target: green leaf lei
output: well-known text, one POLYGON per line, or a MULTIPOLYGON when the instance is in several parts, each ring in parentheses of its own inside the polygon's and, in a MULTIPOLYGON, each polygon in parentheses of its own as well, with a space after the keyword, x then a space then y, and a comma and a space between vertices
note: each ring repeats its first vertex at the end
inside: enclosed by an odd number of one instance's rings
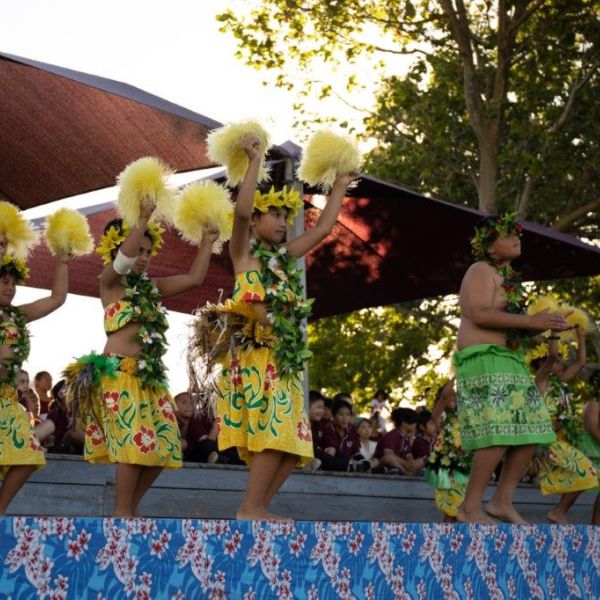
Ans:
MULTIPOLYGON (((12 322, 18 330, 18 336, 15 344, 11 344, 13 356, 1 360, 6 369, 6 375, 0 378, 0 384, 14 384, 18 373, 22 366, 23 362, 28 358, 30 351, 30 339, 25 314, 17 307, 11 305, 0 308, 0 315, 4 315, 8 316, 7 322, 12 322)), ((0 342, 6 343, 4 331, 0 325, 0 342)))
POLYGON ((126 281, 124 299, 130 302, 136 319, 141 325, 135 337, 135 341, 139 343, 141 348, 137 361, 137 375, 144 386, 154 388, 167 386, 166 367, 162 359, 166 351, 166 340, 165 333, 169 327, 166 317, 166 310, 161 304, 161 296, 159 291, 146 274, 138 274, 130 271, 125 277, 126 281))
MULTIPOLYGON (((519 275, 510 264, 499 267, 492 261, 489 263, 496 268, 498 273, 503 279, 502 286, 505 292, 507 304, 506 311, 511 314, 526 314, 527 297, 519 275)), ((508 329, 506 332, 507 347, 515 351, 523 346, 531 339, 527 331, 523 329, 508 329)))
POLYGON ((278 367, 282 375, 302 371, 306 362, 312 357, 312 352, 308 349, 303 322, 311 313, 312 299, 305 299, 301 276, 301 270, 297 268, 297 260, 289 255, 284 244, 268 247, 256 240, 252 248, 252 255, 260 261, 262 269, 261 279, 265 288, 268 316, 272 324, 274 333, 278 339, 275 349, 278 367))

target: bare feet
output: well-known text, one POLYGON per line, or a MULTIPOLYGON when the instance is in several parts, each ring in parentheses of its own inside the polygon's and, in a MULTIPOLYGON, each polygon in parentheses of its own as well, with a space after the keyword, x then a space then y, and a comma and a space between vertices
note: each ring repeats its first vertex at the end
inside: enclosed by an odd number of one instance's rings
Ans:
POLYGON ((527 523, 516 510, 512 504, 508 503, 503 503, 496 501, 492 498, 488 503, 486 507, 486 512, 493 517, 507 523, 518 524, 527 524, 527 523))
POLYGON ((569 524, 569 521, 564 513, 556 511, 557 510, 552 510, 547 513, 548 518, 552 524, 557 524, 564 525, 569 524))
POLYGON ((248 510, 240 508, 236 514, 236 520, 249 520, 272 521, 291 521, 292 519, 272 513, 265 508, 250 509, 248 510))
POLYGON ((468 523, 491 524, 496 524, 496 521, 493 519, 481 509, 474 511, 467 511, 461 508, 460 507, 455 518, 457 523, 468 523))

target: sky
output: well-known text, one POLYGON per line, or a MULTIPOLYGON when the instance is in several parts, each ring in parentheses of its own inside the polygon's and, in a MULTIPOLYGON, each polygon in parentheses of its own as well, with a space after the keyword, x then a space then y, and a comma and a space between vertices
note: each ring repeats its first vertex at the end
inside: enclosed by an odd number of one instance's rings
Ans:
MULTIPOLYGON (((20 0, 0 3, 0 18, 4 26, 0 46, 2 52, 97 75, 128 83, 221 122, 229 122, 247 118, 258 118, 270 132, 275 143, 297 138, 299 133, 293 129, 293 103, 298 100, 293 93, 262 84, 265 74, 245 66, 235 56, 236 44, 232 36, 220 33, 215 15, 228 7, 245 11, 255 1, 231 0, 214 1, 158 0, 20 0)), ((65 305, 48 317, 31 324, 32 352, 25 366, 32 377, 38 370, 48 370, 56 379, 69 359, 94 350, 101 351, 105 341, 100 300, 70 294, 65 305)), ((187 387, 187 376, 181 365, 190 316, 170 312, 170 329, 168 334, 169 350, 165 358, 174 394, 187 387)), ((78 208, 104 202, 115 197, 109 189, 25 212, 30 219, 44 216, 59 206, 78 208)), ((324 113, 334 114, 359 126, 362 115, 333 98, 321 105, 324 113)), ((47 290, 19 287, 14 304, 23 304, 47 294, 47 290)), ((353 104, 365 107, 373 106, 376 81, 371 81, 366 91, 353 97, 353 104)), ((331 78, 328 66, 322 70, 331 78)), ((366 76, 373 71, 365 67, 366 76)))

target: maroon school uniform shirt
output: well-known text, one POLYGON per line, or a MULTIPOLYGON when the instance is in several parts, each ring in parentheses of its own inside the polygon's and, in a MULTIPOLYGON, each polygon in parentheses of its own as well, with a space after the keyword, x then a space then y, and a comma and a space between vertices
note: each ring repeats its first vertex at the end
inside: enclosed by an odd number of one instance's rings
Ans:
POLYGON ((195 415, 190 418, 185 436, 181 436, 187 441, 187 447, 183 454, 183 460, 186 461, 192 455, 195 450, 197 445, 202 437, 206 436, 211 431, 212 423, 206 415, 201 415, 199 416, 195 415))
POLYGON ((360 442, 357 434, 353 426, 349 425, 346 432, 343 436, 340 436, 335 427, 333 422, 329 422, 323 429, 323 448, 334 447, 336 450, 336 455, 344 455, 350 457, 360 451, 360 442))
POLYGON ((65 410, 57 406, 48 412, 47 420, 52 421, 55 427, 55 430, 53 434, 55 446, 61 446, 64 437, 69 427, 69 421, 68 416, 65 410))
POLYGON ((402 435, 399 429, 393 429, 387 433, 379 440, 375 454, 376 458, 381 459, 384 453, 384 450, 389 449, 397 456, 401 458, 406 458, 407 454, 412 452, 412 440, 402 435))
POLYGON ((412 450, 412 454, 415 459, 427 458, 431 451, 434 440, 429 440, 424 437, 418 434, 413 443, 412 450))
POLYGON ((311 430, 313 442, 313 449, 317 448, 324 449, 323 442, 323 429, 324 425, 323 421, 311 421, 311 430))

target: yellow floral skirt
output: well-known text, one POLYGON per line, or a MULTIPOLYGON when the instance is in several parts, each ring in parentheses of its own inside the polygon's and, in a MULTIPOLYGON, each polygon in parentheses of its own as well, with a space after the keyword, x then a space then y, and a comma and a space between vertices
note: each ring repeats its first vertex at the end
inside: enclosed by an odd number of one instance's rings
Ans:
POLYGON ((298 456, 298 462, 305 465, 314 458, 310 424, 305 414, 301 374, 279 377, 274 350, 268 347, 237 348, 237 355, 235 361, 228 352, 222 360, 223 369, 218 384, 217 408, 219 427, 219 449, 223 450, 232 447, 237 447, 241 459, 250 464, 254 454, 267 450, 276 450, 298 456))
POLYGON ((451 481, 451 488, 447 489, 435 489, 434 501, 437 508, 444 515, 451 517, 456 517, 458 510, 464 499, 467 485, 467 483, 461 483, 452 478, 451 481))
POLYGON ((175 468, 182 466, 182 454, 179 427, 174 413, 172 398, 165 388, 154 390, 142 386, 138 377, 132 374, 134 370, 127 368, 128 357, 121 359, 121 366, 114 378, 106 375, 101 378, 99 388, 93 399, 93 408, 82 415, 85 434, 84 459, 92 463, 118 463, 175 468))
POLYGON ((0 474, 4 477, 11 466, 34 465, 41 469, 46 463, 45 456, 40 444, 35 435, 29 418, 29 414, 18 401, 17 391, 14 386, 7 384, 0 384, 0 474))
POLYGON ((593 464, 583 453, 564 441, 558 441, 544 449, 542 455, 536 459, 539 483, 542 494, 547 495, 590 490, 599 486, 598 474, 593 464))

